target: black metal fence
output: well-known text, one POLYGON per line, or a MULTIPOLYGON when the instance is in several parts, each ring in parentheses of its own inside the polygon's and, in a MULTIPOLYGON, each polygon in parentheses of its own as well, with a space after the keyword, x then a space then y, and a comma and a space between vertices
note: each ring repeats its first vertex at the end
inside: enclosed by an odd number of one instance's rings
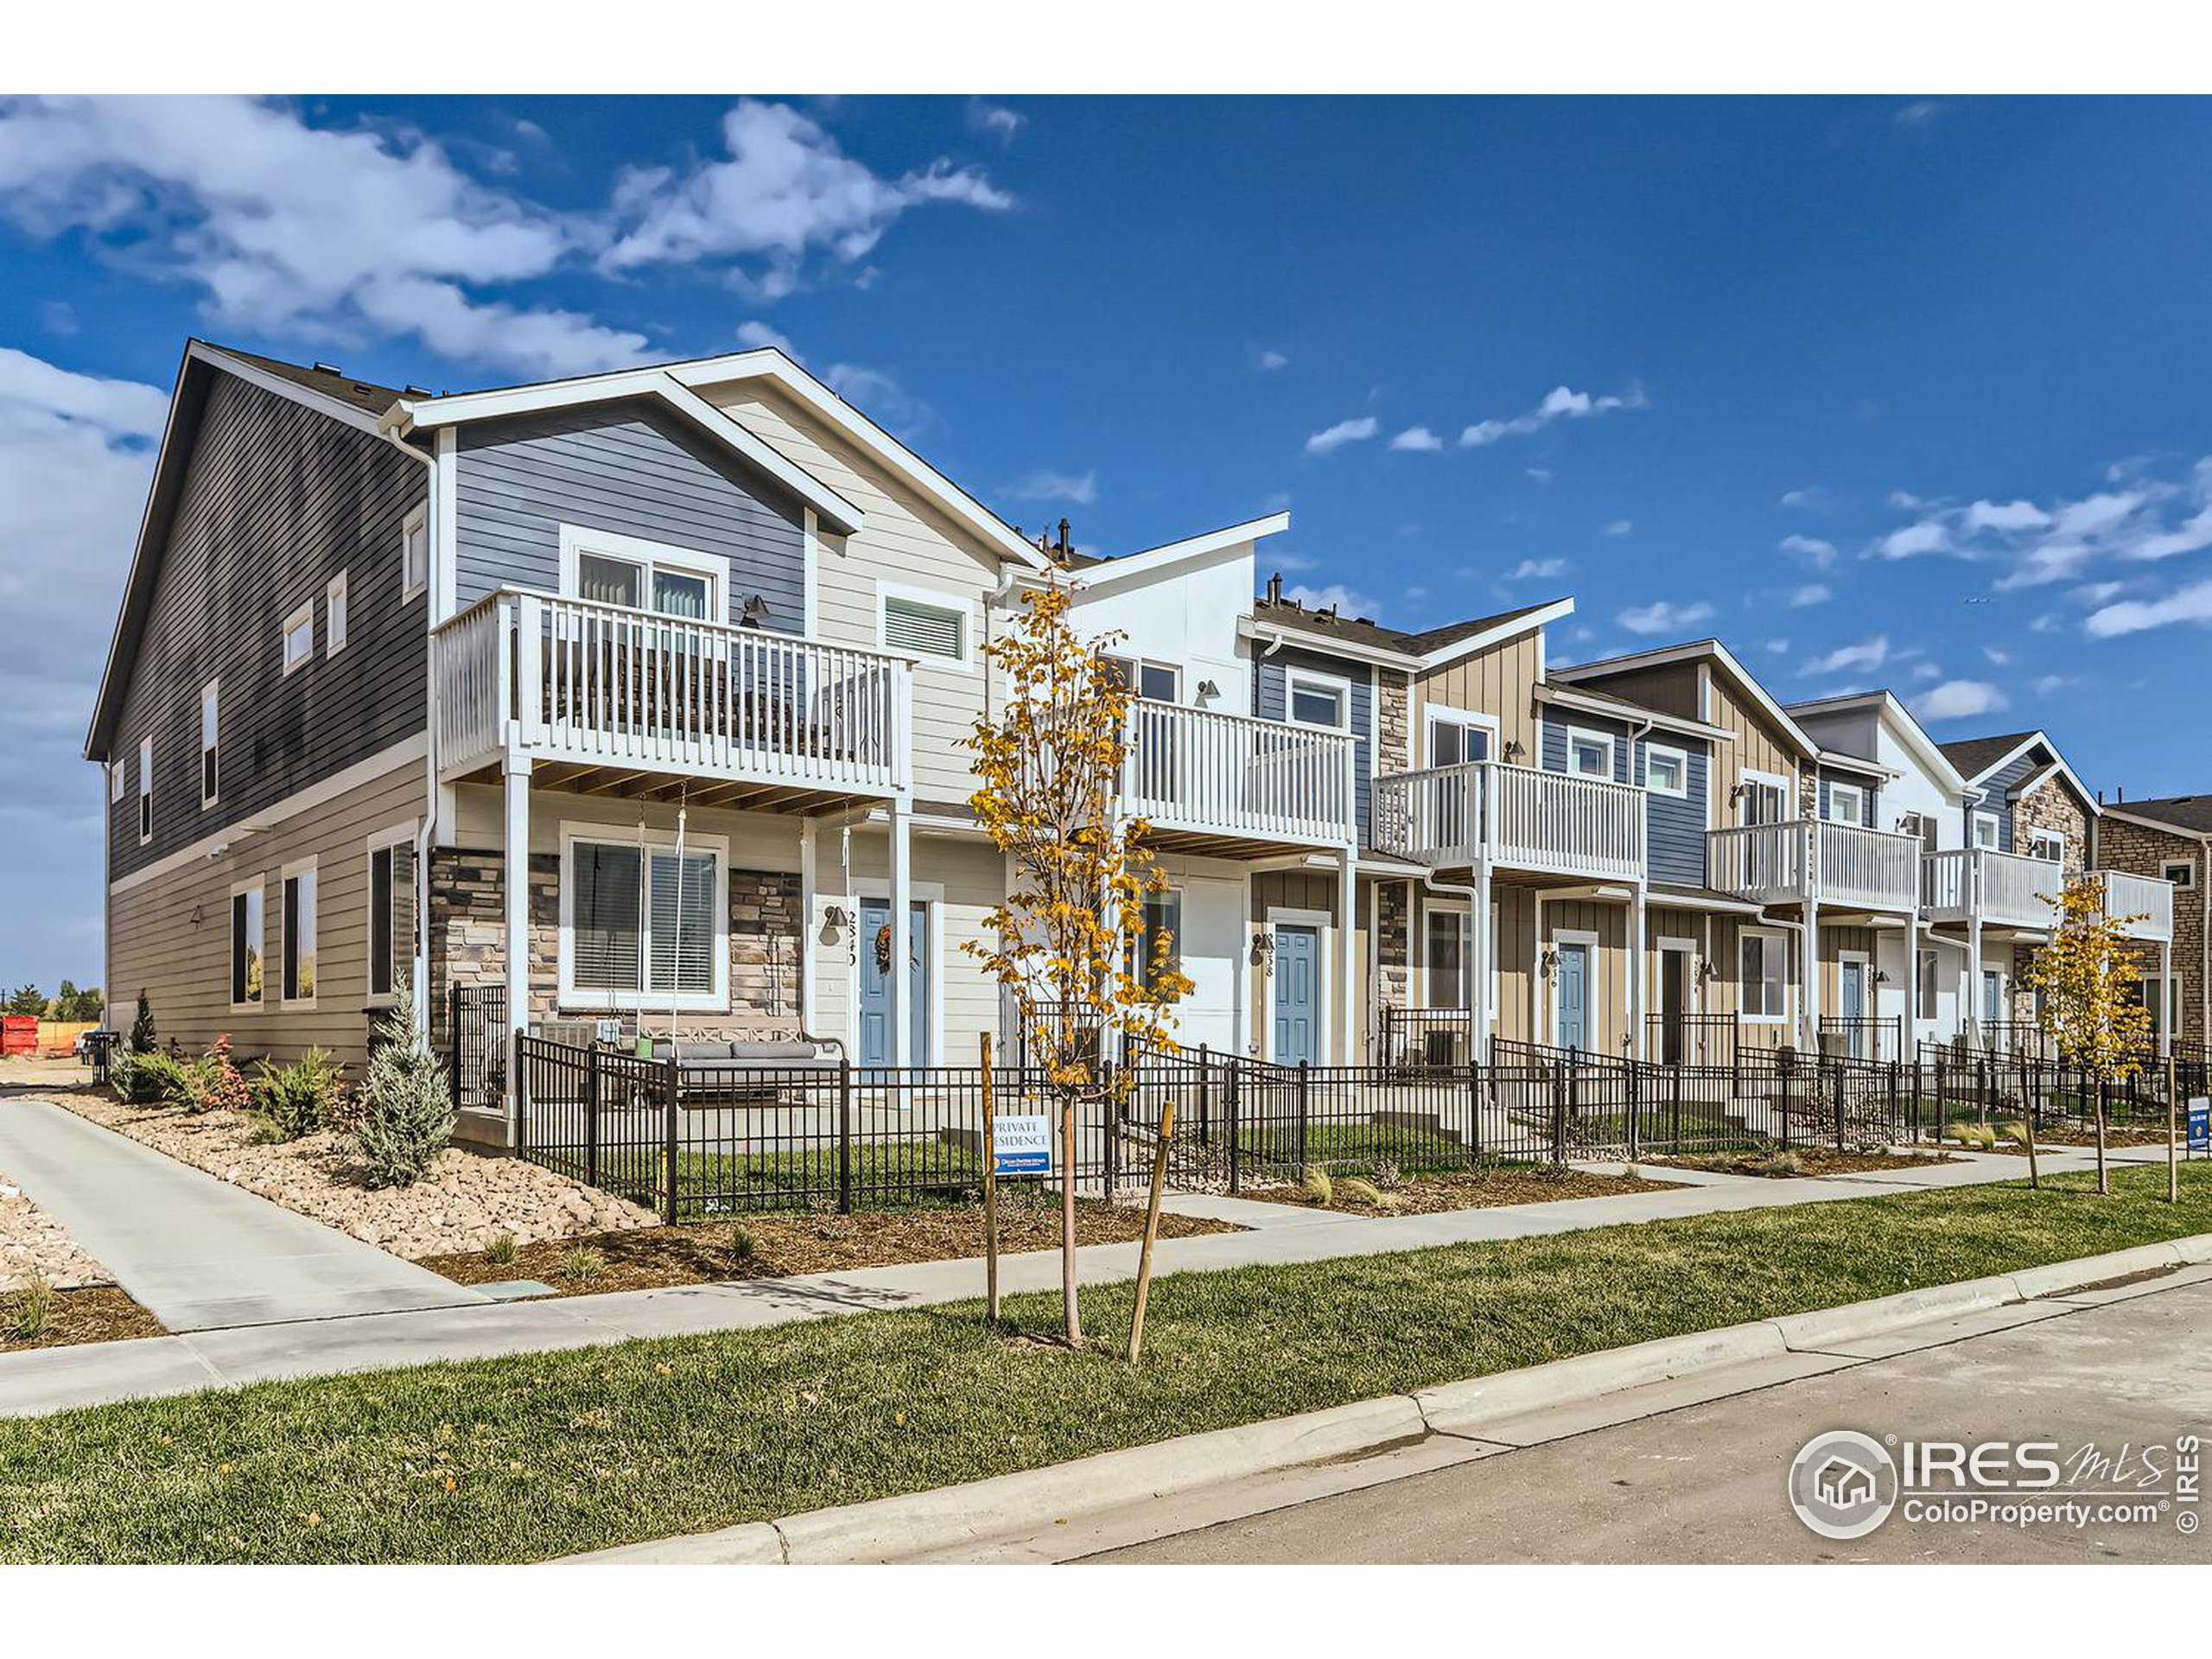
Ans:
POLYGON ((505 1096, 509 1030, 505 984, 454 985, 449 991, 446 1034, 452 1096, 457 1109, 492 1109, 502 1105, 505 1096))
POLYGON ((1656 1011, 1646 1015, 1646 1054, 1662 1065, 1685 1065, 1697 1066, 1726 1066, 1733 1064, 1741 1048, 1739 1017, 1732 1014, 1672 1014, 1656 1011))
POLYGON ((1904 1021, 1902 1016, 1823 1016, 1820 1022, 1819 1037, 1821 1052, 1844 1058, 1885 1062, 1904 1059, 1904 1021))

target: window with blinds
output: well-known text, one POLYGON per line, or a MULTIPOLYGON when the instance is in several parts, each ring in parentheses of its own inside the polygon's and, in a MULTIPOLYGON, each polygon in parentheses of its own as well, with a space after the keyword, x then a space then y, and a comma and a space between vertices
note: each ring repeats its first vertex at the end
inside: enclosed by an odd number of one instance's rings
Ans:
POLYGON ((412 954, 416 931, 415 867, 410 842, 399 841, 373 849, 370 855, 370 991, 372 997, 390 997, 396 993, 399 977, 412 954))
POLYGON ((716 853, 687 850, 680 861, 672 847, 575 842, 570 851, 570 986, 579 993, 620 996, 712 998, 716 990, 715 963, 724 935, 715 900, 720 887, 716 853))
POLYGON ((884 644, 887 649, 921 657, 932 657, 964 662, 966 648, 965 611, 959 607, 934 604, 901 595, 886 594, 883 599, 882 629, 884 644))

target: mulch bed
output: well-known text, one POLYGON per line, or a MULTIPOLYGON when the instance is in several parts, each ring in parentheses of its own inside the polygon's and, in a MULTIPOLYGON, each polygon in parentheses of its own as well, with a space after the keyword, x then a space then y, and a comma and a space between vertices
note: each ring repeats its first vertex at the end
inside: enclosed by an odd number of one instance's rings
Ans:
POLYGON ((37 1338, 26 1341, 12 1339, 8 1333, 5 1317, 12 1309, 14 1295, 0 1296, 0 1352, 162 1336, 167 1332, 156 1319, 116 1285, 103 1285, 55 1292, 48 1321, 37 1338))
MULTIPOLYGON (((639 1230, 523 1245, 509 1262, 493 1263, 480 1252, 423 1257, 420 1264, 462 1285, 534 1278, 563 1296, 830 1272, 981 1256, 984 1249, 982 1212, 977 1206, 932 1208, 849 1215, 758 1216, 639 1230), (579 1246, 594 1250, 604 1259, 600 1270, 586 1278, 566 1274, 563 1262, 579 1246), (732 1253, 733 1227, 742 1227, 752 1241, 752 1253, 741 1259, 732 1253)), ((1057 1249, 1061 1239, 1058 1208, 1023 1204, 1001 1206, 1001 1250, 1005 1254, 1057 1249)), ((1076 1206, 1078 1244, 1135 1243, 1142 1236, 1142 1209, 1084 1201, 1076 1206)), ((1168 1238, 1240 1230, 1231 1224, 1163 1212, 1158 1236, 1168 1238)))
POLYGON ((1664 1160, 1672 1166, 1708 1172, 1778 1179, 1881 1172, 1963 1161, 1950 1154, 1878 1152, 1839 1152, 1830 1148, 1796 1148, 1786 1154, 1770 1151, 1681 1155, 1664 1160), (1785 1155, 1798 1161, 1795 1169, 1776 1163, 1777 1159, 1785 1155))
MULTIPOLYGON (((2108 1150, 2152 1147, 2164 1148, 2168 1143, 2168 1135, 2162 1130, 2107 1128, 2106 1144, 2108 1150)), ((2038 1149, 2059 1147, 2083 1150, 2094 1149, 2095 1137, 2093 1130, 2046 1129, 2037 1131, 2036 1140, 2038 1149)), ((2001 1141, 1993 1147, 1975 1147, 1976 1151, 1987 1151, 2025 1157, 2025 1148, 2012 1142, 2001 1141)), ((2186 1156, 2185 1138, 2181 1141, 2186 1156)))
MULTIPOLYGON (((1459 1210, 1552 1202, 1566 1199, 1610 1197, 1678 1187, 1681 1184, 1637 1175, 1604 1175, 1581 1170, 1513 1166, 1406 1177, 1382 1192, 1387 1202, 1382 1208, 1363 1203, 1345 1192, 1344 1178, 1337 1179, 1331 1211, 1353 1215, 1370 1216, 1430 1214, 1459 1210)), ((1259 1201, 1316 1208, 1298 1186, 1243 1190, 1238 1196, 1259 1201)))

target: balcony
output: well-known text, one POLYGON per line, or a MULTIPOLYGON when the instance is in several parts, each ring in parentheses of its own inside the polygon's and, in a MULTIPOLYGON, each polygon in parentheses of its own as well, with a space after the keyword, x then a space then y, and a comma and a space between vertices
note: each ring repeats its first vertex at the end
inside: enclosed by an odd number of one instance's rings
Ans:
POLYGON ((1585 880, 1641 880, 1646 865, 1646 830, 1643 792, 1632 786, 1496 762, 1480 761, 1380 777, 1374 783, 1375 842, 1378 849, 1436 868, 1468 868, 1484 861, 1497 869, 1585 880))
POLYGON ((1826 821, 1800 820, 1783 823, 1750 825, 1707 832, 1707 878, 1712 887, 1759 904, 1788 905, 1811 901, 1843 908, 1910 913, 1920 896, 1920 842, 1913 836, 1826 821))
POLYGON ((1130 703, 1119 804, 1123 813, 1145 819, 1157 833, 1198 850, 1235 851, 1243 844, 1343 847, 1356 841, 1354 747, 1351 736, 1303 726, 1145 700, 1130 703))
POLYGON ((2173 938, 2174 886, 2168 880, 2115 871, 2095 872, 2106 882, 2106 914, 2122 919, 2122 931, 2129 938, 2164 943, 2173 938))
POLYGON ((495 765, 508 748, 555 769, 552 783, 585 779, 618 792, 644 778, 690 777, 722 785, 715 797, 731 804, 806 807, 830 797, 888 797, 907 783, 911 673, 905 660, 880 652, 546 594, 502 589, 442 624, 434 633, 435 722, 442 775, 450 781, 495 765))
POLYGON ((2055 900, 2066 879, 2061 863, 1985 849, 1948 850, 1923 855, 1923 902, 1928 919, 1936 923, 1972 919, 1977 912, 1983 925, 2047 931, 2056 924, 2055 900))

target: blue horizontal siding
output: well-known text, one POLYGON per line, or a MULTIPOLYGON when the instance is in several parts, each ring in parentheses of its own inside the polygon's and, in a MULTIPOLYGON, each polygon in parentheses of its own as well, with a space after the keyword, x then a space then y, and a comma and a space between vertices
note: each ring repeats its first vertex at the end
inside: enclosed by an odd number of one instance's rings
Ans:
POLYGON ((1281 721, 1287 719, 1287 676, 1294 668, 1349 681, 1351 688, 1351 721, 1356 755, 1355 810, 1361 846, 1370 846, 1370 791, 1373 736, 1373 677, 1370 664, 1330 657, 1324 653, 1295 647, 1285 647, 1257 659, 1254 681, 1254 713, 1260 718, 1281 721))
MULTIPOLYGON (((1707 826, 1710 756, 1707 745, 1699 740, 1671 736, 1657 741, 1659 747, 1683 750, 1688 757, 1688 791, 1685 798, 1646 791, 1649 874, 1651 880, 1701 887, 1706 882, 1706 832, 1707 826)), ((1644 779, 1644 756, 1652 742, 1638 743, 1637 778, 1644 779)))

